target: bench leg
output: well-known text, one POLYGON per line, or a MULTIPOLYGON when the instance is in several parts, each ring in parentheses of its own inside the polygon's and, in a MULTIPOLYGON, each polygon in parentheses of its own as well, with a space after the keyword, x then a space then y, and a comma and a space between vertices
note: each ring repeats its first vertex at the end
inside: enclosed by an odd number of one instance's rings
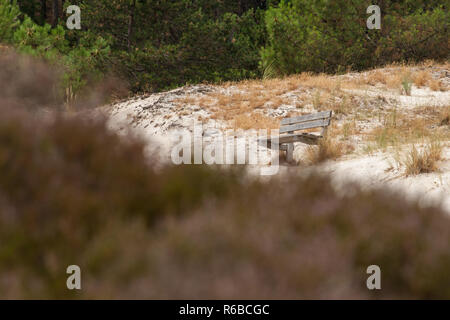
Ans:
POLYGON ((293 155, 294 147, 293 143, 288 143, 287 146, 286 155, 286 159, 288 163, 291 163, 293 160, 293 155))
POLYGON ((327 130, 328 128, 327 127, 323 127, 321 132, 321 136, 325 138, 327 134, 327 130))

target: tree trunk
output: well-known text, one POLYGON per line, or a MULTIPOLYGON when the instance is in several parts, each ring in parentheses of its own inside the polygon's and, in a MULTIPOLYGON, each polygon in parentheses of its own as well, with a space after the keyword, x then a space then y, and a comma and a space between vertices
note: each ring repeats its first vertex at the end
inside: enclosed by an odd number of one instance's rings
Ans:
POLYGON ((128 24, 127 43, 128 51, 131 51, 131 40, 133 33, 133 27, 135 14, 136 6, 136 0, 134 0, 132 3, 130 10, 129 22, 128 24))
POLYGON ((53 0, 52 3, 52 27, 56 27, 58 23, 59 19, 59 1, 57 0, 53 0))
POLYGON ((47 19, 47 0, 41 0, 40 17, 42 25, 43 24, 45 24, 47 19))

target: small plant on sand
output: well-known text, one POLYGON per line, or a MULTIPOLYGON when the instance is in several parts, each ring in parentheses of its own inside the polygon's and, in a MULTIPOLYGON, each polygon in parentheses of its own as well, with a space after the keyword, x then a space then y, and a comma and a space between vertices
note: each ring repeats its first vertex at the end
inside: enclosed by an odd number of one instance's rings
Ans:
POLYGON ((317 90, 314 94, 312 102, 313 104, 313 106, 315 110, 319 110, 321 105, 321 96, 320 91, 317 90))
POLYGON ((414 144, 402 163, 405 167, 405 173, 407 176, 412 175, 417 175, 423 173, 437 172, 438 168, 437 163, 441 158, 443 146, 439 142, 434 142, 425 146, 422 151, 418 151, 414 144))
POLYGON ((412 81, 409 75, 404 75, 402 79, 401 85, 402 84, 403 93, 409 96, 411 95, 412 85, 412 81))
POLYGON ((354 119, 351 121, 345 122, 342 127, 342 135, 344 140, 346 140, 350 137, 356 134, 358 130, 357 129, 356 119, 354 119))

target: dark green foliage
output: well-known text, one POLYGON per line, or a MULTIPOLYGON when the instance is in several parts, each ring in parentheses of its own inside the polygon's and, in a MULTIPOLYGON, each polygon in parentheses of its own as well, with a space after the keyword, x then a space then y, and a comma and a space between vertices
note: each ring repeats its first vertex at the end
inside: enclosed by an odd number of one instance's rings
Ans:
POLYGON ((305 71, 328 72, 340 72, 349 68, 360 70, 398 61, 420 61, 426 59, 447 59, 449 50, 448 45, 449 32, 448 27, 449 13, 444 7, 445 1, 380 1, 382 19, 381 30, 367 30, 366 21, 369 16, 366 12, 367 7, 378 2, 363 0, 345 1, 293 0, 291 1, 281 1, 279 7, 269 9, 266 13, 266 23, 268 34, 268 45, 262 52, 262 63, 269 73, 280 74, 289 74, 305 71))
POLYGON ((70 1, 44 0, 18 1, 22 13, 8 0, 0 0, 0 41, 19 47, 24 52, 46 57, 50 61, 57 61, 66 67, 64 87, 68 101, 72 101, 83 87, 107 74, 114 74, 126 82, 133 92, 152 92, 192 83, 236 80, 258 77, 264 74, 268 77, 308 71, 323 72, 342 72, 349 69, 362 70, 394 62, 448 59, 448 23, 450 19, 445 0, 426 0, 381 1, 357 0, 350 1, 296 0, 237 0, 227 1, 193 0, 162 1, 152 0, 77 0, 70 1), (80 5, 82 12, 82 31, 65 29, 65 9, 71 4, 80 5), (381 7, 382 30, 368 30, 366 8, 374 3, 381 7))
POLYGON ((107 0, 58 2, 58 19, 69 4, 80 5, 82 12, 82 31, 65 29, 65 19, 60 19, 60 25, 53 25, 55 14, 51 9, 53 1, 18 1, 23 12, 21 25, 17 26, 19 13, 15 4, 11 5, 8 0, 1 0, 0 9, 4 11, 14 9, 13 13, 0 13, 6 22, 5 27, 0 26, 0 35, 5 34, 1 41, 19 47, 21 51, 46 58, 50 61, 58 61, 67 68, 64 86, 70 101, 91 78, 98 79, 103 73, 113 73, 125 80, 133 91, 155 91, 186 84, 207 81, 236 80, 258 76, 259 51, 264 42, 264 26, 262 22, 262 11, 265 7, 265 1, 215 1, 203 0, 193 1, 107 0), (42 9, 45 2, 47 10, 45 18, 42 9), (15 26, 8 22, 12 19, 17 22, 15 26))
POLYGON ((112 39, 113 57, 112 65, 117 72, 125 76, 134 91, 153 91, 186 84, 207 81, 234 80, 258 76, 259 48, 263 45, 264 29, 261 22, 261 13, 257 2, 239 6, 239 1, 176 1, 172 2, 154 1, 96 0, 98 1, 79 1, 83 14, 83 27, 96 34, 112 39))
POLYGON ((90 81, 99 80, 107 70, 105 58, 109 55, 110 50, 108 42, 104 39, 89 32, 79 32, 76 37, 71 39, 63 26, 59 25, 53 28, 48 24, 40 25, 36 23, 28 16, 24 16, 22 20, 19 20, 19 11, 15 0, 11 5, 10 0, 0 0, 0 42, 12 46, 19 52, 32 56, 41 58, 47 61, 63 70, 64 74, 58 89, 64 95, 67 102, 72 103, 79 91, 90 81))
POLYGON ((59 20, 64 17, 63 10, 63 6, 66 0, 16 0, 19 6, 21 11, 35 22, 41 25, 47 23, 55 27, 59 20))
POLYGON ((20 22, 19 20, 20 12, 19 7, 11 5, 5 0, 0 0, 0 43, 8 42, 12 40, 15 28, 19 26, 20 22))

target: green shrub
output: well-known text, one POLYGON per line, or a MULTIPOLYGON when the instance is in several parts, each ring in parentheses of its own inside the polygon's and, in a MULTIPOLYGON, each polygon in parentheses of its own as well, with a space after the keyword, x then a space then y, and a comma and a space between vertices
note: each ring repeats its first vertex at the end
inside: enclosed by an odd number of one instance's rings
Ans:
POLYGON ((368 6, 375 3, 365 0, 349 1, 319 1, 294 0, 281 2, 278 7, 273 7, 266 11, 266 24, 268 35, 268 45, 262 51, 262 66, 269 74, 282 75, 306 71, 325 72, 342 72, 349 68, 360 70, 399 61, 418 61, 426 59, 448 59, 448 29, 449 13, 444 7, 446 1, 433 1, 429 2, 419 1, 384 1, 380 4, 382 17, 381 30, 368 30, 366 26, 367 15, 366 10, 368 6))
POLYGON ((20 12, 19 8, 15 4, 15 0, 11 6, 9 0, 0 0, 0 42, 7 42, 11 41, 15 29, 20 23, 19 18, 20 12))
POLYGON ((412 81, 409 76, 408 77, 407 75, 402 78, 402 83, 401 81, 403 92, 404 94, 409 96, 411 95, 412 85, 413 84, 412 81))

